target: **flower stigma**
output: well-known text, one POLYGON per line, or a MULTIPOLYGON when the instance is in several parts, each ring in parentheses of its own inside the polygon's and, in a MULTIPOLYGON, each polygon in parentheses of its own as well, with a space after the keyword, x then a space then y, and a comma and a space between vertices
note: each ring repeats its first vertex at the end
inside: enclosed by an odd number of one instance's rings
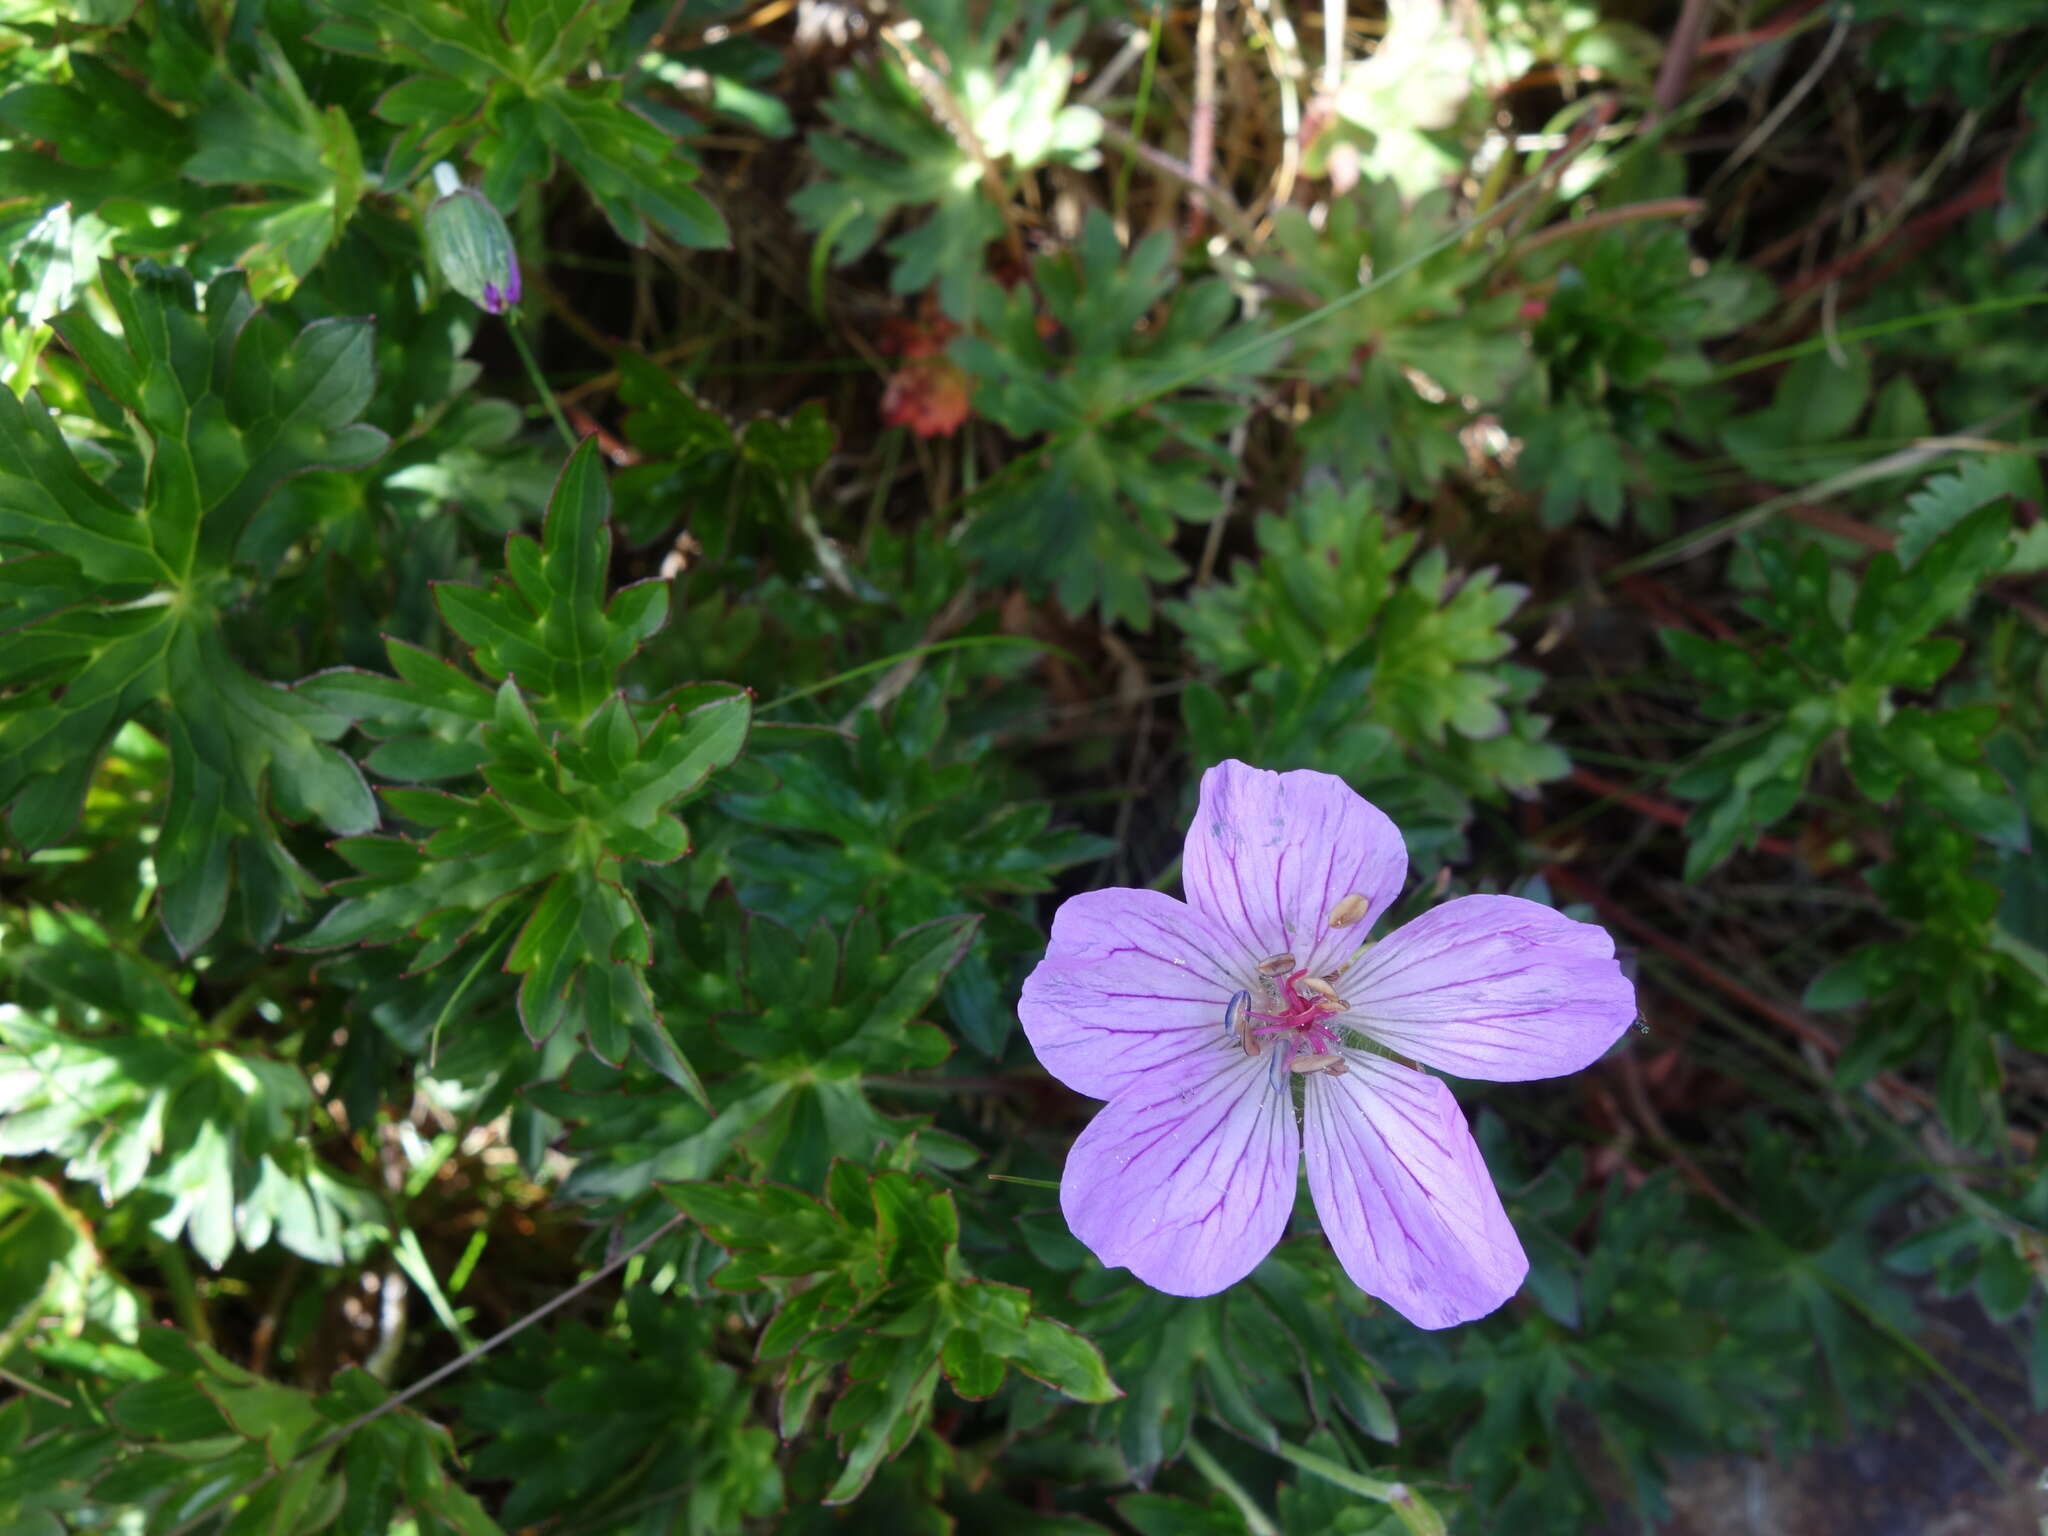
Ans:
POLYGON ((1280 958, 1292 963, 1292 956, 1275 956, 1258 966, 1263 991, 1273 996, 1278 1012, 1264 1012, 1251 1008, 1249 992, 1241 992, 1232 997, 1225 1011, 1225 1032, 1240 1040, 1247 1055, 1258 1054, 1261 1037, 1275 1037, 1287 1050, 1286 1067, 1300 1074, 1323 1071, 1340 1076, 1345 1070, 1339 1037, 1327 1021, 1348 1006, 1326 979, 1310 975, 1304 967, 1280 977, 1269 969, 1280 958))

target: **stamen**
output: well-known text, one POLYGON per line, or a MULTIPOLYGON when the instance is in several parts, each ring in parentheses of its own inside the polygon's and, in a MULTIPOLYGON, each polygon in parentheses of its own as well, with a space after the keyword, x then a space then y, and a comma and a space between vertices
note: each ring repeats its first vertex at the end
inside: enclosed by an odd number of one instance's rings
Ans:
POLYGON ((1312 976, 1302 978, 1301 986, 1329 1002, 1341 1008, 1348 1006, 1326 979, 1312 976))
POLYGON ((1343 1067, 1342 1057, 1333 1053, 1304 1053, 1294 1057, 1289 1065, 1292 1072, 1305 1075, 1318 1072, 1331 1071, 1343 1067))
POLYGON ((1224 1015, 1227 1034, 1233 1030, 1248 1054, 1257 1054, 1264 1036, 1281 1036, 1288 1044, 1274 1070, 1298 1056, 1313 1063, 1300 1071, 1323 1070, 1338 1060, 1341 1036, 1328 1021, 1349 1006, 1325 978, 1310 976, 1304 967, 1283 976, 1267 973, 1266 967, 1292 961, 1292 956, 1276 956, 1263 963, 1258 980, 1260 1008, 1252 1007, 1253 995, 1250 991, 1234 994, 1224 1015))
POLYGON ((1249 1008, 1251 997, 1249 991, 1238 991, 1227 1003, 1223 1026, 1225 1037, 1234 1039, 1241 1036, 1244 1026, 1240 1015, 1249 1008))
POLYGON ((1291 953, 1281 953, 1269 957, 1258 964, 1257 969, 1262 976, 1276 976, 1293 968, 1297 962, 1291 953))
POLYGON ((1353 925, 1366 915, 1370 907, 1370 901, 1366 896, 1352 892, 1340 899, 1327 917, 1327 926, 1333 929, 1342 929, 1353 925))

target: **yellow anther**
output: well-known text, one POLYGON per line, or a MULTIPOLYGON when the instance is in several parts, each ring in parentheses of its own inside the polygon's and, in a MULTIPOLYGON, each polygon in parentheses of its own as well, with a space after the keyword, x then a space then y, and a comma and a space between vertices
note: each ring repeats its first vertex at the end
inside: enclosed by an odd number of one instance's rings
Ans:
POLYGON ((1328 1053, 1307 1053, 1295 1056, 1289 1065, 1292 1072, 1305 1075, 1325 1071, 1334 1071, 1343 1067, 1343 1062, 1340 1056, 1328 1053))
POLYGON ((1370 905, 1369 899, 1362 894, 1351 893, 1340 899, 1327 917, 1328 928, 1339 929, 1351 926, 1367 915, 1370 905))
POLYGON ((1339 1007, 1349 1006, 1326 979, 1312 976, 1304 976, 1298 983, 1301 989, 1312 992, 1329 1002, 1339 1007))
POLYGON ((1296 964, 1295 956, 1290 953, 1282 953, 1270 957, 1260 962, 1257 968, 1260 975, 1273 976, 1292 970, 1296 964))

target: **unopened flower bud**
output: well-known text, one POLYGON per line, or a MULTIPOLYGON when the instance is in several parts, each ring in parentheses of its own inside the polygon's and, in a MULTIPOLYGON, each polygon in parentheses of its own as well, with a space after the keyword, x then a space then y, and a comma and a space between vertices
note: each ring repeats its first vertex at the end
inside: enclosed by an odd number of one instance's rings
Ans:
POLYGON ((521 296, 521 277, 511 234, 502 216, 483 193, 460 182, 452 167, 443 162, 434 167, 435 182, 441 194, 427 210, 424 221, 425 242, 431 258, 447 284, 488 312, 500 315, 518 304, 521 296))

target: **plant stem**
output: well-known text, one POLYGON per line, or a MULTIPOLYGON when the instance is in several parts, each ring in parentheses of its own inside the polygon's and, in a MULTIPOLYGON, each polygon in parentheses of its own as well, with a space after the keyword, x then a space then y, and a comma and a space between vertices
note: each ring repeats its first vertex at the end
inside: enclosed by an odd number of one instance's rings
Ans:
POLYGON ((1186 1454, 1196 1469, 1237 1507, 1251 1536, 1282 1536, 1280 1530, 1251 1497, 1191 1433, 1186 1443, 1186 1454))
POLYGON ((1404 1525, 1418 1536, 1444 1536, 1446 1528, 1440 1515, 1406 1484, 1368 1478, 1337 1462, 1285 1442, 1278 1442, 1272 1448, 1274 1452, 1297 1467, 1358 1495, 1387 1504, 1393 1508, 1404 1525))
POLYGON ((190 1266, 181 1248, 174 1241, 152 1242, 153 1256, 165 1280, 174 1312, 184 1329, 200 1344, 212 1345, 213 1333, 190 1266))
POLYGON ((572 451, 578 446, 578 439, 563 413, 518 323, 516 314, 508 312, 505 317, 506 327, 531 381, 567 447, 572 451))

